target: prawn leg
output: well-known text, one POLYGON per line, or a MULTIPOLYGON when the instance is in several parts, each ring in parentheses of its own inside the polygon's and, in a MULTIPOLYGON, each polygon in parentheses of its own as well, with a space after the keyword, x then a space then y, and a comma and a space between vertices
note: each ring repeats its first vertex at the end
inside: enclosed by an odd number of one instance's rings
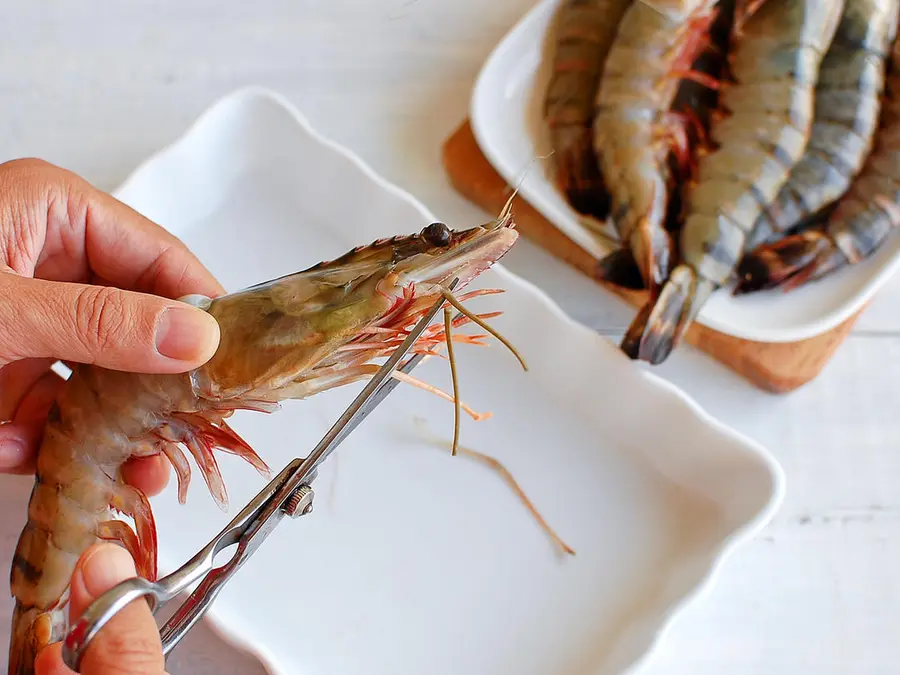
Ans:
POLYGON ((228 503, 227 492, 214 453, 216 449, 238 456, 248 462, 263 476, 269 475, 270 469, 249 444, 221 419, 214 420, 207 416, 187 413, 177 413, 155 431, 156 436, 164 442, 162 451, 169 460, 175 470, 178 481, 179 502, 184 503, 191 474, 189 464, 177 444, 182 443, 194 458, 207 486, 220 508, 225 509, 228 503))
POLYGON ((97 537, 102 540, 120 543, 129 553, 136 562, 138 574, 146 578, 153 574, 153 569, 143 567, 147 557, 143 553, 137 536, 134 531, 127 523, 117 520, 110 520, 98 523, 97 537))
POLYGON ((179 504, 185 505, 191 478, 191 469, 187 459, 183 451, 177 444, 165 442, 163 444, 162 451, 169 461, 175 471, 177 482, 177 493, 179 504))
POLYGON ((147 497, 140 491, 124 483, 117 483, 113 489, 110 506, 131 518, 134 522, 137 535, 138 548, 135 556, 136 565, 146 579, 150 581, 155 581, 157 576, 157 560, 158 550, 157 533, 154 517, 147 497))

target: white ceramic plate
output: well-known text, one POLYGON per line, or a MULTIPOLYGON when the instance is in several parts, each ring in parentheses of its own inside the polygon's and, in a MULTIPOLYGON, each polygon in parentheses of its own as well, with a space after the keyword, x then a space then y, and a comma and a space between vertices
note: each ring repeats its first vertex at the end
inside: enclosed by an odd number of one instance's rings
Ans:
MULTIPOLYGON (((481 465, 428 444, 428 436, 451 439, 452 407, 422 390, 401 386, 343 446, 321 471, 314 514, 281 526, 220 596, 209 617, 228 638, 256 653, 273 672, 294 675, 406 675, 617 673, 646 655, 677 609, 709 584, 726 553, 767 523, 782 497, 782 471, 760 447, 713 420, 683 393, 629 361, 604 339, 567 318, 542 292, 498 266, 480 281, 508 292, 472 302, 476 307, 506 310, 495 324, 521 349, 532 370, 526 374, 500 346, 458 348, 461 389, 468 403, 495 416, 478 424, 464 419, 462 443, 502 460, 548 520, 578 554, 562 561, 504 482, 481 465)), ((302 117, 277 96, 255 89, 241 91, 216 104, 182 139, 141 166, 116 195, 181 237, 231 290, 301 269, 383 236, 416 231, 434 219, 419 202, 378 177, 357 158, 315 133, 302 117)), ((360 388, 350 387, 286 406, 275 415, 237 414, 233 424, 275 469, 309 451, 360 388)), ((173 483, 153 504, 159 525, 161 570, 173 571, 227 522, 195 473, 186 507, 177 505, 173 483)), ((235 513, 265 482, 245 463, 223 454, 220 461, 235 513)), ((417 370, 417 376, 444 388, 450 385, 446 363, 436 359, 417 370)))
MULTIPOLYGON (((560 0, 542 0, 504 38, 487 60, 477 80, 470 106, 470 119, 476 139, 487 158, 508 183, 521 186, 521 195, 575 242, 597 256, 608 250, 608 245, 582 224, 579 214, 570 207, 551 181, 550 162, 534 161, 551 150, 541 115, 542 98, 549 75, 549 42, 552 38, 552 21, 560 0)), ((788 293, 774 290, 736 298, 725 292, 717 293, 705 306, 697 320, 718 331, 745 339, 768 342, 797 341, 818 335, 838 325, 861 309, 895 272, 900 261, 900 238, 893 238, 870 260, 788 293)))

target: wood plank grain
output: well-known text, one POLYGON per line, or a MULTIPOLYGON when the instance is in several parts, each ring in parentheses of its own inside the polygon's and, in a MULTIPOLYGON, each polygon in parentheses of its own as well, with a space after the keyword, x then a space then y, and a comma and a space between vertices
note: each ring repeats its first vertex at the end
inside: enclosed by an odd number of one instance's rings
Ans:
MULTIPOLYGON (((789 343, 767 343, 738 339, 696 323, 688 329, 685 340, 763 390, 773 393, 790 392, 813 380, 821 371, 844 340, 862 311, 827 333, 801 341, 789 343)), ((443 165, 454 188, 467 199, 490 212, 499 212, 509 195, 509 186, 493 168, 481 152, 467 119, 447 140, 443 148, 443 165)), ((645 293, 629 292, 597 279, 594 273, 598 260, 574 242, 524 200, 519 200, 516 207, 517 228, 526 237, 634 306, 641 306, 645 293)))

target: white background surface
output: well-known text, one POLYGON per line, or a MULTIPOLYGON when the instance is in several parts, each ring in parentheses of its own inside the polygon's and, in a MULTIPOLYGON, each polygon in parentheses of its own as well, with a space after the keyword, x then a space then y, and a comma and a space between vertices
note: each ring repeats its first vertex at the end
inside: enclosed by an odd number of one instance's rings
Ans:
MULTIPOLYGON (((467 225, 487 217, 449 188, 440 164, 440 145, 466 113, 473 80, 488 52, 531 4, 520 0, 485 3, 474 0, 258 0, 252 3, 219 0, 115 2, 48 0, 5 6, 0 59, 0 159, 37 155, 76 171, 104 189, 114 189, 140 160, 176 138, 215 99, 241 85, 262 84, 283 93, 326 135, 353 149, 387 178, 409 190, 449 224, 467 225)), ((689 392, 713 414, 768 446, 784 467, 788 481, 786 502, 768 530, 729 561, 713 593, 683 615, 644 672, 691 675, 900 673, 900 465, 900 363, 900 277, 881 292, 829 366, 814 383, 788 396, 764 395, 691 348, 684 348, 658 371, 689 392)), ((514 271, 540 285, 577 319, 618 340, 633 311, 523 240, 504 261, 514 271)), ((200 626, 169 660, 172 674, 262 673, 254 661, 233 652, 200 626)), ((4 560, 13 541, 4 539, 4 560)))

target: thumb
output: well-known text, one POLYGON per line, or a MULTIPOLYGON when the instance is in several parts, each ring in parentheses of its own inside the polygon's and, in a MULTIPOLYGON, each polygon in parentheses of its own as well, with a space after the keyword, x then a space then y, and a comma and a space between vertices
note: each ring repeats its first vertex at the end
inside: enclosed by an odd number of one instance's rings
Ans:
POLYGON ((28 357, 47 358, 94 364, 111 369, 145 373, 165 373, 184 372, 201 365, 211 358, 218 346, 219 328, 214 318, 205 312, 184 303, 152 295, 125 291, 113 287, 49 281, 24 277, 11 273, 0 273, 0 360, 10 361, 28 357))
MULTIPOLYGON (((83 675, 108 675, 123 673, 134 675, 161 675, 166 671, 158 627, 146 601, 140 598, 124 608, 103 627, 84 654, 80 670, 83 675)), ((72 578, 70 602, 70 611, 73 618, 81 615, 91 602, 118 583, 136 576, 135 565, 127 550, 117 545, 107 543, 96 545, 83 554, 72 578)))

